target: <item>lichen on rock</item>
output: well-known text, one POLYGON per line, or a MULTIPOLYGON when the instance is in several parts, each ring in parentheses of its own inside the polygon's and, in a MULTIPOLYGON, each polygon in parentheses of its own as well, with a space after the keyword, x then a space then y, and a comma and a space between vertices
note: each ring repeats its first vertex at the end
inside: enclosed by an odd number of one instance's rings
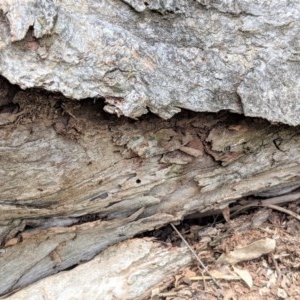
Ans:
POLYGON ((225 110, 293 125, 300 125, 299 80, 299 30, 300 4, 296 1, 261 1, 255 4, 245 0, 230 1, 154 0, 75 1, 33 0, 24 2, 4 0, 0 5, 0 73, 11 82, 25 89, 31 87, 41 87, 51 91, 58 91, 73 99, 95 98, 104 97, 107 103, 106 111, 120 115, 136 118, 150 111, 165 119, 170 118, 182 109, 213 112, 225 110))

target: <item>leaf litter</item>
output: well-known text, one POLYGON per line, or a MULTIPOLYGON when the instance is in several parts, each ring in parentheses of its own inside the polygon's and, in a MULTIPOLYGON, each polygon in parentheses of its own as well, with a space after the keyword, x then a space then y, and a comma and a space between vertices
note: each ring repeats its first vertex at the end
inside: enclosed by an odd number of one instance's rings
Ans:
MULTIPOLYGON (((226 221, 214 222, 203 224, 203 220, 187 220, 176 227, 180 235, 174 231, 169 233, 167 240, 175 244, 181 243, 183 247, 188 245, 182 240, 183 237, 197 257, 194 263, 179 272, 168 286, 161 290, 157 288, 153 300, 216 299, 264 299, 300 299, 300 291, 299 287, 300 277, 300 224, 299 220, 300 208, 299 202, 295 201, 282 207, 270 204, 256 206, 254 211, 252 206, 250 213, 245 214, 246 210, 240 211, 231 219, 226 211, 226 221), (199 266, 200 259, 204 266, 199 266)), ((159 238, 160 232, 165 229, 161 229, 156 232, 156 237, 159 238)))

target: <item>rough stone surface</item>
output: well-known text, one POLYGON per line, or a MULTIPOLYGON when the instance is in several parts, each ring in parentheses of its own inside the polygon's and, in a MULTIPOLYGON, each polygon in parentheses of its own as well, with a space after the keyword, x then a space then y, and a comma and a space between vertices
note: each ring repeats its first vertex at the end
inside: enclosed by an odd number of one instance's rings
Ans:
POLYGON ((287 0, 269 0, 250 2, 246 0, 151 0, 143 1, 135 0, 67 1, 49 0, 36 0, 24 1, 21 6, 17 0, 0 2, 0 74, 23 88, 41 87, 54 91, 59 91, 70 98, 104 97, 107 104, 105 109, 110 112, 136 118, 150 110, 164 118, 170 118, 182 108, 198 111, 219 111, 224 109, 250 116, 262 117, 274 122, 281 122, 293 125, 300 124, 300 95, 299 35, 300 2, 287 0))

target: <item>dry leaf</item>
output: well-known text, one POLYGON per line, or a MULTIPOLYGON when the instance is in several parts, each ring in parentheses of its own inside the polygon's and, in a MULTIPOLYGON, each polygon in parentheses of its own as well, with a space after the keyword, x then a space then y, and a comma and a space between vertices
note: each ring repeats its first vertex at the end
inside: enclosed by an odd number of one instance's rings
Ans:
POLYGON ((277 294, 278 298, 286 299, 288 296, 284 289, 278 288, 277 294))
POLYGON ((228 205, 227 208, 226 206, 223 210, 222 208, 222 214, 226 222, 229 222, 230 220, 230 209, 228 205))
POLYGON ((240 278, 240 277, 229 269, 229 267, 228 266, 225 270, 224 268, 221 270, 210 270, 209 272, 210 276, 198 276, 188 278, 192 281, 203 280, 203 279, 208 280, 212 279, 210 278, 212 277, 216 279, 221 279, 229 281, 234 280, 239 280, 240 278))
POLYGON ((19 238, 15 237, 17 238, 13 238, 9 240, 6 242, 4 247, 6 248, 7 247, 13 246, 17 244, 19 242, 19 238))
POLYGON ((182 277, 182 275, 175 275, 175 279, 174 286, 177 287, 178 287, 179 283, 179 281, 182 277))
POLYGON ((234 272, 245 282, 247 286, 251 289, 253 285, 253 280, 251 275, 247 270, 243 270, 235 267, 233 267, 234 272))
POLYGON ((275 249, 276 243, 277 242, 273 239, 267 238, 265 239, 256 241, 244 247, 237 249, 226 254, 223 253, 218 259, 217 262, 223 264, 235 264, 242 261, 250 260, 255 259, 263 255, 267 254, 271 252, 275 249))
POLYGON ((186 277, 191 277, 196 276, 196 272, 193 271, 188 268, 186 268, 183 273, 183 276, 186 277))

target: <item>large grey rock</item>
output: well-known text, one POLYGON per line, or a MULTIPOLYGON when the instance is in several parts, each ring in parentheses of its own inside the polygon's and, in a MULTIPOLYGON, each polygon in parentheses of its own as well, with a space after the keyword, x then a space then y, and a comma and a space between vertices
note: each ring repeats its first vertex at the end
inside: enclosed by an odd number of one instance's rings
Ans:
POLYGON ((18 0, 2 0, 0 4, 0 73, 10 81, 24 88, 41 87, 53 91, 59 91, 70 98, 105 97, 107 104, 105 109, 110 112, 135 118, 150 110, 164 118, 170 118, 182 108, 198 111, 219 111, 224 109, 250 116, 262 117, 274 122, 281 122, 293 125, 300 125, 300 51, 300 2, 287 0, 263 0, 259 1, 237 0, 123 0, 91 0, 87 1, 29 0, 21 4, 18 0))

